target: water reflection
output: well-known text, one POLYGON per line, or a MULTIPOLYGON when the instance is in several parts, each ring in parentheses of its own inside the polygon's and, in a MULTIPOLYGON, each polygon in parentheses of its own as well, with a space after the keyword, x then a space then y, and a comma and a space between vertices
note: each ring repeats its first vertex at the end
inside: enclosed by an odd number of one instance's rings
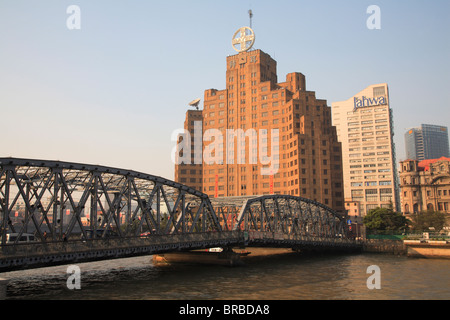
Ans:
POLYGON ((6 273, 0 275, 10 280, 7 292, 8 299, 117 299, 197 300, 229 299, 262 300, 297 300, 318 299, 322 300, 347 299, 371 299, 375 300, 394 299, 450 299, 450 260, 438 260, 413 259, 388 255, 373 255, 367 254, 355 255, 305 256, 294 254, 275 258, 256 258, 248 260, 245 266, 239 267, 179 265, 154 266, 149 256, 79 264, 81 271, 81 290, 69 290, 66 286, 67 277, 67 266, 62 266, 6 273), (366 270, 369 265, 378 265, 381 270, 381 290, 368 290, 366 283, 368 276, 366 270))

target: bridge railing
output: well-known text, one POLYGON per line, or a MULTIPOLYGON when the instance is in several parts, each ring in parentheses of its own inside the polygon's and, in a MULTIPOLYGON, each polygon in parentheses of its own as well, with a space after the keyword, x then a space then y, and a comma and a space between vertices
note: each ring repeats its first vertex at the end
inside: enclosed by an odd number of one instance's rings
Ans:
POLYGON ((139 237, 96 239, 63 241, 27 243, 4 245, 0 247, 0 259, 12 256, 17 257, 21 256, 26 257, 67 253, 77 253, 101 251, 109 251, 113 250, 119 254, 121 249, 146 248, 147 252, 187 249, 191 248, 193 249, 212 246, 229 245, 244 243, 244 233, 239 231, 231 231, 227 232, 212 232, 198 233, 178 234, 156 235, 139 237))
POLYGON ((310 245, 333 246, 361 246, 362 242, 358 240, 350 239, 341 237, 337 235, 336 237, 331 237, 308 235, 288 234, 277 232, 249 231, 248 232, 248 243, 253 244, 259 243, 264 244, 277 244, 281 245, 284 244, 288 246, 291 245, 297 245, 301 244, 310 245))

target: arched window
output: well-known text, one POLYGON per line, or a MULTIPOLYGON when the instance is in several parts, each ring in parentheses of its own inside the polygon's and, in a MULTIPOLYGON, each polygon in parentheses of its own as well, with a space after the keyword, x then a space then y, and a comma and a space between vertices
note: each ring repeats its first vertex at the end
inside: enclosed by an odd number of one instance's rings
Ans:
POLYGON ((434 207, 433 204, 429 203, 427 206, 427 210, 432 211, 434 211, 434 207))
POLYGON ((406 214, 410 213, 409 212, 409 204, 405 204, 405 209, 404 209, 406 214))
POLYGON ((416 213, 419 211, 418 207, 419 207, 417 203, 416 202, 413 206, 413 212, 416 213))

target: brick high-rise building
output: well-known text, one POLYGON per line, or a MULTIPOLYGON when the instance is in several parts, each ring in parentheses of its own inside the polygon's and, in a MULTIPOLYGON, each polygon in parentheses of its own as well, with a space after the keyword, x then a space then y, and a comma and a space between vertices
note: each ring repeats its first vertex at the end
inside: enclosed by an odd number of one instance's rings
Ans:
POLYGON ((186 113, 186 117, 184 125, 185 134, 179 134, 178 141, 179 144, 189 139, 188 148, 190 150, 181 150, 176 154, 175 175, 175 181, 187 185, 200 191, 203 191, 202 186, 202 161, 201 152, 196 155, 195 150, 195 141, 194 141, 196 129, 201 133, 202 111, 200 110, 188 110, 186 113), (200 124, 200 128, 196 128, 196 124, 200 124), (187 154, 183 154, 184 152, 188 152, 187 154))
MULTIPOLYGON (((223 197, 274 194, 287 194, 315 200, 338 211, 344 211, 344 203, 341 146, 337 139, 336 129, 331 124, 331 109, 325 100, 317 99, 314 92, 306 90, 305 76, 300 73, 289 73, 285 82, 277 83, 277 62, 261 50, 252 50, 227 57, 226 88, 222 90, 210 89, 204 92, 204 107, 202 111, 203 157, 202 174, 194 177, 202 179, 202 191, 213 197, 223 197)), ((187 165, 177 165, 175 177, 177 181, 190 185, 191 176, 181 181, 181 170, 191 170, 187 165)))

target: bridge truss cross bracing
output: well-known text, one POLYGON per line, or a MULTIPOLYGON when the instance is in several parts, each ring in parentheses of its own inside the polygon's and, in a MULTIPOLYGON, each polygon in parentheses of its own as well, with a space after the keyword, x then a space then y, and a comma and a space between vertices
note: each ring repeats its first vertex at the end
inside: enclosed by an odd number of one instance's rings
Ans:
POLYGON ((58 240, 62 239, 107 237, 113 231, 118 237, 137 237, 145 230, 148 234, 171 234, 214 231, 222 230, 207 195, 188 187, 163 178, 133 171, 97 166, 69 163, 19 159, 0 159, 1 235, 2 244, 6 243, 6 235, 11 232, 20 234, 32 231, 38 240, 44 241, 44 232, 47 232, 47 239, 58 240))

